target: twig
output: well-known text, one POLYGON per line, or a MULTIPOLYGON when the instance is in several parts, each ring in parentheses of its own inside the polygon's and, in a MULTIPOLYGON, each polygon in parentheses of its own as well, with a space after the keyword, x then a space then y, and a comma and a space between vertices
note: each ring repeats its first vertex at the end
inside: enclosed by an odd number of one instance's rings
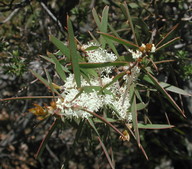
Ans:
POLYGON ((6 19, 1 22, 0 21, 0 25, 5 23, 11 20, 14 16, 20 9, 21 8, 16 8, 18 9, 14 9, 13 13, 12 11, 11 13, 6 19))
POLYGON ((63 34, 65 33, 63 32, 65 32, 61 23, 54 15, 42 1, 40 4, 42 7, 44 9, 54 22, 56 22, 60 29, 63 34))
MULTIPOLYGON (((45 99, 44 98, 52 99, 55 97, 51 96, 25 96, 23 97, 14 97, 10 98, 0 99, 0 101, 5 101, 16 100, 29 99, 43 99, 41 98, 45 99)), ((57 98, 59 98, 59 96, 54 96, 57 98)))

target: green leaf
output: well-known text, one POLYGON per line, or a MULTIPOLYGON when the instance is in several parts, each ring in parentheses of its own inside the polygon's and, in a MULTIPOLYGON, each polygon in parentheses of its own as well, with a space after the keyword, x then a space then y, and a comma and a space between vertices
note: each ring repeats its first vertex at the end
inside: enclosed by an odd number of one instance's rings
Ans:
POLYGON ((72 62, 72 67, 74 74, 75 80, 78 88, 81 87, 81 78, 79 65, 79 61, 80 57, 78 52, 77 51, 76 44, 75 40, 74 35, 72 24, 69 17, 67 19, 68 34, 69 42, 70 53, 70 57, 72 62))
POLYGON ((162 86, 161 87, 168 91, 179 94, 187 96, 192 96, 192 95, 188 93, 184 90, 177 87, 164 82, 160 82, 158 83, 162 86))
POLYGON ((45 69, 46 74, 48 81, 50 89, 54 97, 54 89, 52 81, 50 76, 47 70, 45 69))
POLYGON ((38 79, 47 87, 49 88, 49 82, 40 75, 34 71, 32 70, 31 69, 31 73, 38 79))
POLYGON ((126 2, 123 3, 125 4, 120 4, 120 8, 124 10, 123 11, 126 17, 127 17, 127 21, 128 20, 133 34, 135 43, 138 45, 138 41, 137 40, 135 31, 132 20, 129 10, 129 9, 126 2))
POLYGON ((65 44, 53 36, 51 36, 53 35, 49 36, 50 41, 62 52, 62 54, 66 56, 69 61, 70 59, 70 52, 67 46, 63 45, 65 44))
MULTIPOLYGON (((118 120, 111 118, 106 118, 107 121, 111 123, 117 122, 118 120)), ((104 122, 99 119, 95 118, 94 119, 93 118, 94 122, 98 123, 102 123, 104 122)))
MULTIPOLYGON (((34 71, 32 70, 30 70, 33 75, 38 79, 49 89, 50 89, 50 85, 48 81, 46 80, 40 75, 34 71)), ((54 92, 59 95, 60 95, 58 91, 55 89, 54 88, 54 92)))
MULTIPOLYGON (((55 64, 55 63, 52 58, 40 55, 40 57, 41 57, 51 63, 55 64)), ((61 64, 60 64, 63 70, 65 72, 69 73, 69 70, 61 64)), ((63 62, 61 61, 59 61, 59 63, 63 62)))
POLYGON ((132 118, 133 124, 135 135, 138 145, 140 145, 140 139, 138 127, 137 112, 136 95, 135 97, 134 90, 134 85, 131 85, 130 90, 130 91, 134 91, 132 93, 131 101, 130 99, 131 108, 132 118))
POLYGON ((55 63, 52 61, 54 60, 46 56, 40 55, 40 57, 46 60, 51 63, 55 63))
POLYGON ((82 68, 81 69, 81 73, 88 82, 89 82, 89 78, 92 77, 93 77, 97 78, 98 76, 98 74, 94 69, 90 68, 84 68, 86 69, 82 68))
POLYGON ((48 53, 48 57, 49 55, 52 59, 55 65, 55 68, 57 73, 63 81, 64 83, 66 81, 66 77, 65 73, 62 68, 62 66, 54 55, 50 53, 48 53))
POLYGON ((97 49, 101 46, 91 46, 87 48, 86 47, 85 51, 88 51, 97 49))
POLYGON ((153 81, 151 79, 148 75, 144 75, 143 77, 143 81, 144 80, 149 83, 153 85, 154 85, 153 81))
POLYGON ((96 128, 94 123, 92 119, 90 118, 87 119, 90 125, 94 130, 99 137, 100 137, 100 135, 97 129, 96 128))
POLYGON ((166 97, 168 101, 172 104, 174 108, 178 111, 185 117, 183 109, 182 111, 181 109, 173 99, 167 92, 160 84, 155 77, 152 76, 149 72, 145 70, 145 71, 156 87, 165 97, 165 99, 166 97))
MULTIPOLYGON (((105 33, 107 32, 108 20, 108 15, 109 7, 108 6, 104 6, 106 7, 104 8, 102 13, 101 22, 100 29, 98 29, 102 32, 106 32, 105 33)), ((102 35, 100 38, 101 45, 102 43, 102 48, 105 48, 106 43, 106 39, 102 38, 104 37, 102 35)))
POLYGON ((86 93, 90 93, 94 91, 100 91, 102 87, 100 86, 84 86, 80 89, 84 89, 82 90, 86 92, 86 93))
POLYGON ((100 31, 101 29, 101 23, 98 15, 94 7, 92 11, 92 13, 94 18, 94 22, 95 21, 97 26, 99 29, 100 31))
POLYGON ((143 102, 139 92, 138 89, 134 89, 136 90, 134 91, 136 96, 139 100, 139 101, 143 102))
POLYGON ((128 14, 126 10, 126 6, 125 8, 124 4, 120 3, 120 5, 119 6, 123 14, 128 21, 128 14))
POLYGON ((140 103, 138 103, 137 106, 137 111, 145 109, 145 108, 149 105, 142 102, 140 103))
POLYGON ((102 35, 103 35, 103 36, 108 38, 114 41, 129 47, 135 49, 139 49, 139 46, 133 43, 128 41, 114 36, 106 33, 101 32, 97 32, 102 35))
POLYGON ((112 62, 98 63, 94 63, 80 62, 79 65, 81 68, 99 68, 103 67, 116 66, 125 66, 129 64, 129 62, 122 61, 118 61, 116 62, 112 62))
POLYGON ((105 6, 105 7, 102 13, 101 23, 101 27, 100 31, 105 32, 106 34, 107 30, 108 20, 108 16, 109 6, 105 6))
POLYGON ((120 37, 117 32, 112 26, 113 25, 108 24, 108 26, 111 31, 116 37, 120 38, 120 37))
POLYGON ((175 127, 173 125, 163 124, 144 124, 138 123, 138 128, 143 129, 167 129, 175 127))
POLYGON ((116 56, 120 56, 119 55, 115 46, 112 41, 113 40, 107 39, 105 39, 107 44, 109 45, 110 49, 112 49, 112 50, 116 56))

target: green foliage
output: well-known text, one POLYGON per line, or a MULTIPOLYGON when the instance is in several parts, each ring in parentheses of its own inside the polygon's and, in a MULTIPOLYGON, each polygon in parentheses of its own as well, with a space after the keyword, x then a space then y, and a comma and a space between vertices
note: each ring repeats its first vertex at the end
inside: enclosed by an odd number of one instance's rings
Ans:
MULTIPOLYGON (((84 93, 89 94, 93 91, 97 91, 99 95, 109 94, 115 97, 115 93, 112 93, 109 88, 116 83, 126 87, 123 97, 122 106, 128 96, 130 99, 130 107, 127 111, 132 113, 132 121, 119 119, 120 115, 113 104, 106 106, 96 112, 87 110, 85 107, 81 107, 77 104, 73 111, 83 110, 93 116, 84 119, 78 118, 67 119, 60 109, 54 105, 39 106, 39 109, 31 108, 32 112, 38 116, 42 113, 48 113, 50 117, 40 121, 49 125, 50 119, 54 121, 41 143, 36 156, 38 158, 44 158, 42 153, 45 149, 49 139, 51 141, 51 135, 57 130, 61 130, 65 131, 72 127, 74 137, 72 141, 72 151, 65 153, 65 164, 69 165, 71 159, 75 158, 75 152, 80 150, 79 145, 85 146, 86 152, 82 152, 78 157, 83 156, 90 150, 96 154, 104 152, 110 167, 115 169, 115 160, 118 160, 117 153, 120 153, 127 162, 124 167, 138 158, 137 145, 142 153, 153 162, 152 168, 156 167, 164 157, 164 155, 160 155, 159 159, 153 158, 155 148, 162 153, 162 148, 166 152, 172 152, 171 156, 177 155, 176 158, 179 158, 178 150, 177 146, 171 145, 167 146, 174 138, 183 139, 188 134, 183 129, 179 128, 174 120, 183 121, 184 111, 182 105, 181 95, 192 96, 177 85, 177 78, 181 77, 184 80, 190 79, 192 72, 191 61, 188 53, 186 49, 178 50, 174 48, 173 43, 182 43, 177 34, 182 28, 176 24, 181 21, 169 13, 168 6, 177 4, 177 9, 180 9, 179 17, 185 12, 184 1, 174 2, 176 1, 150 1, 140 2, 118 3, 110 1, 97 1, 97 6, 92 11, 93 17, 90 17, 91 10, 87 10, 89 2, 87 1, 82 2, 85 7, 79 6, 71 11, 66 23, 66 33, 59 29, 58 22, 55 25, 51 20, 47 18, 37 2, 31 2, 34 7, 33 13, 28 6, 23 11, 28 17, 20 16, 2 29, 6 43, 1 43, 0 47, 1 55, 6 56, 3 62, 6 63, 4 69, 13 74, 20 76, 26 71, 27 64, 38 54, 49 55, 40 57, 49 62, 45 64, 44 73, 40 74, 35 70, 30 70, 34 77, 44 84, 52 96, 33 96, 24 97, 21 99, 51 98, 55 103, 58 99, 65 100, 63 94, 65 90, 62 85, 66 83, 70 74, 74 74, 74 82, 78 89, 78 93, 72 101, 76 99, 80 99, 84 93), (100 48, 104 49, 108 52, 112 52, 118 57, 117 60, 101 63, 89 63, 87 59, 87 53, 99 50, 100 48), (82 86, 82 79, 86 79, 86 83, 90 84, 93 77, 101 81, 103 74, 102 75, 96 70, 101 70, 112 66, 116 68, 109 75, 112 81, 102 86, 96 86, 92 85, 82 86), (125 82, 122 77, 129 74, 130 77, 137 65, 141 70, 140 74, 135 81, 125 82), (134 59, 130 50, 142 52, 142 57, 134 59), (81 45, 92 40, 95 44, 85 49, 81 45), (155 44, 156 49, 156 53, 151 53, 151 44, 155 44), (167 82, 158 77, 162 75, 169 78, 167 82), (87 28, 92 27, 88 36, 87 30, 83 29, 85 24, 87 28), (27 39, 28 49, 24 48, 26 42, 22 41, 24 37, 27 39), (110 4, 100 11, 102 4, 110 4), (27 31, 26 36, 21 36, 23 30, 27 31), (12 37, 12 33, 18 36, 16 40, 12 37), (48 43, 48 35, 51 32, 49 39, 52 44, 48 43), (162 132, 158 129, 169 129, 162 132), (127 160, 127 153, 131 157, 127 160), (26 20, 26 25, 21 24, 26 20), (168 133, 171 133, 172 138, 170 138, 168 133), (126 142, 121 142, 118 137, 126 142), (18 27, 14 26, 18 21, 18 27), (16 45, 19 38, 21 41, 16 45), (143 50, 142 44, 146 45, 143 50), (174 76, 176 80, 171 80, 174 76), (43 19, 37 22, 39 18, 43 19), (97 26, 95 29, 95 22, 97 26)), ((134 168, 140 168, 144 165, 148 166, 147 162, 133 164, 134 168)), ((49 7, 54 6, 53 1, 46 2, 49 7)), ((56 4, 54 14, 59 10, 59 4, 56 4)), ((117 163, 117 167, 123 168, 123 164, 117 163)), ((85 167, 88 162, 83 162, 85 167)))
POLYGON ((177 63, 179 66, 178 74, 185 80, 190 80, 192 77, 192 66, 191 62, 192 62, 190 58, 189 57, 189 53, 186 51, 180 50, 176 53, 176 57, 178 61, 177 63))
MULTIPOLYGON (((153 71, 150 67, 150 62, 144 62, 149 59, 148 56, 152 49, 153 44, 146 44, 146 46, 139 46, 133 43, 111 35, 106 33, 108 24, 108 12, 109 8, 105 7, 102 14, 101 21, 98 16, 94 8, 93 11, 93 15, 96 22, 99 30, 101 30, 99 39, 101 46, 105 47, 107 43, 110 47, 114 48, 113 41, 117 42, 128 47, 138 50, 141 54, 136 60, 133 56, 132 64, 129 68, 121 73, 117 74, 110 83, 106 84, 103 88, 96 86, 91 86, 83 87, 76 96, 73 100, 77 99, 81 96, 84 91, 90 93, 93 89, 97 91, 101 94, 114 83, 121 79, 125 75, 130 73, 130 77, 133 70, 138 64, 142 69, 145 77, 148 77, 147 81, 151 83, 157 90, 154 91, 159 92, 171 103, 174 108, 184 116, 185 116, 183 111, 177 104, 171 96, 166 90, 171 91, 178 94, 190 95, 183 90, 163 82, 160 83, 153 75, 153 71)), ((67 22, 68 30, 68 37, 69 45, 66 46, 60 41, 51 35, 50 39, 60 51, 62 54, 66 54, 67 59, 62 63, 52 54, 48 54, 51 59, 50 61, 55 64, 55 70, 65 84, 66 78, 65 71, 63 68, 66 64, 71 64, 72 68, 68 69, 66 72, 71 71, 74 73, 74 78, 76 82, 77 88, 81 88, 81 80, 82 68, 90 68, 88 69, 101 68, 111 66, 117 66, 117 70, 120 64, 122 66, 126 65, 130 65, 130 62, 124 61, 119 58, 119 62, 95 63, 87 63, 80 55, 79 51, 77 51, 77 45, 72 26, 70 19, 68 18, 67 22)), ((141 144, 140 138, 140 134, 139 130, 144 129, 163 129, 172 128, 174 125, 166 124, 156 124, 152 123, 149 116, 147 116, 148 120, 143 122, 144 124, 138 121, 138 113, 142 112, 142 111, 147 109, 147 104, 144 104, 143 102, 141 90, 147 92, 152 88, 144 84, 145 89, 139 89, 137 81, 135 82, 130 79, 126 85, 126 89, 124 95, 124 99, 122 102, 123 105, 128 93, 130 98, 130 111, 132 115, 133 131, 128 126, 127 128, 131 133, 136 140, 139 147, 142 151, 148 160, 148 158, 141 144)), ((94 117, 99 119, 101 123, 104 123, 114 130, 120 135, 123 140, 127 140, 126 136, 115 127, 111 122, 113 121, 117 123, 120 122, 121 125, 127 126, 127 120, 120 121, 115 119, 114 117, 111 118, 109 114, 104 112, 104 118, 99 112, 95 113, 83 107, 78 107, 78 104, 74 111, 82 110, 90 114, 94 117)), ((174 40, 170 40, 177 26, 174 26, 162 39, 157 43, 156 47, 159 47, 155 50, 160 50, 166 46, 170 45, 174 40)), ((108 154, 105 146, 102 141, 101 137, 99 133, 100 128, 90 117, 87 120, 98 136, 101 145, 109 162, 111 167, 114 168, 111 160, 108 154)), ((32 72, 35 76, 54 92, 56 91, 52 85, 52 81, 48 75, 48 81, 42 78, 38 73, 32 72)), ((131 28, 135 37, 135 42, 137 43, 136 31, 134 28, 132 21, 130 21, 131 17, 129 14, 127 4, 120 5, 123 10, 127 11, 127 18, 131 23, 131 28)), ((58 108, 57 111, 57 119, 60 119, 60 123, 68 121, 64 114, 60 113, 58 108)), ((45 137, 41 144, 37 154, 38 158, 41 154, 47 141, 45 137)), ((93 51, 99 49, 97 48, 91 46, 88 51, 93 51)), ((80 122, 79 125, 77 123, 76 125, 82 128, 84 126, 80 122)), ((149 99, 150 94, 145 95, 148 97, 147 100, 151 100, 149 99)), ((113 111, 116 111, 112 106, 113 111)), ((117 52, 117 49, 113 50, 117 52)), ((62 97, 62 94, 58 94, 62 97)), ((117 114, 120 116, 118 111, 117 114)))
POLYGON ((11 55, 11 56, 13 56, 8 59, 8 63, 4 64, 3 69, 4 69, 4 73, 7 74, 7 73, 13 75, 17 76, 21 76, 24 72, 26 72, 27 69, 25 64, 26 62, 24 58, 20 58, 18 50, 16 50, 18 51, 14 50, 11 55))

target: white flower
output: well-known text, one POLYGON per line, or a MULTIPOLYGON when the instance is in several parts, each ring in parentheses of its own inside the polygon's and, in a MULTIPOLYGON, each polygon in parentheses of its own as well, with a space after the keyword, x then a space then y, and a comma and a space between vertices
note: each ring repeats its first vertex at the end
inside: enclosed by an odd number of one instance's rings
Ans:
POLYGON ((130 49, 127 50, 132 54, 133 59, 137 59, 141 57, 142 56, 142 52, 138 50, 134 51, 130 49))
MULTIPOLYGON (((90 50, 86 51, 87 57, 88 62, 91 63, 101 63, 112 62, 116 60, 117 58, 117 56, 111 52, 110 53, 106 50, 100 47, 96 48, 98 49, 90 50)), ((105 72, 104 71, 108 74, 111 73, 111 69, 114 67, 111 66, 109 67, 108 67, 97 69, 101 72, 105 72)), ((96 43, 90 42, 86 45, 83 45, 82 48, 86 50, 86 48, 93 46, 99 46, 96 43)))
MULTIPOLYGON (((112 62, 116 60, 117 58, 117 56, 111 52, 112 53, 106 52, 108 51, 100 47, 96 48, 98 49, 90 50, 86 51, 88 57, 87 58, 89 63, 99 63, 112 62)), ((83 45, 82 48, 85 49, 92 46, 99 46, 95 43, 91 42, 86 45, 83 45)))
POLYGON ((154 44, 152 44, 151 53, 154 53, 156 50, 156 48, 154 44))

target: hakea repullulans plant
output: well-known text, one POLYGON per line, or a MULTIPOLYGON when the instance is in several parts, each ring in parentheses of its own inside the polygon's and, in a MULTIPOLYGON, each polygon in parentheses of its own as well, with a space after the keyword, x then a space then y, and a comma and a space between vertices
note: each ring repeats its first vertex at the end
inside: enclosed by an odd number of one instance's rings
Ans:
MULTIPOLYGON (((133 122, 132 121, 132 114, 130 110, 130 101, 129 94, 127 91, 127 85, 129 85, 136 81, 138 76, 140 72, 140 67, 136 64, 130 63, 130 65, 121 67, 121 69, 125 70, 129 70, 122 78, 123 82, 121 85, 119 81, 114 82, 105 89, 105 92, 101 92, 93 88, 88 92, 84 91, 80 92, 74 79, 74 74, 70 73, 66 79, 65 84, 59 88, 63 91, 61 94, 62 98, 58 98, 56 102, 57 113, 61 116, 63 120, 75 118, 76 119, 87 119, 93 116, 89 111, 97 113, 105 109, 110 109, 113 116, 120 120, 123 120, 129 123, 133 122), (128 94, 125 96, 126 92, 128 94)), ((118 57, 113 53, 103 49, 97 44, 91 42, 81 47, 86 53, 86 59, 88 63, 103 63, 112 62, 116 61, 118 57), (97 48, 93 50, 85 50, 93 46, 97 46, 97 48)), ((101 88, 108 84, 112 82, 114 78, 114 72, 116 72, 117 67, 113 66, 109 66, 107 67, 97 68, 96 71, 97 75, 89 77, 89 81, 82 76, 81 79, 81 88, 90 86, 97 87, 101 88)), ((134 51, 130 49, 128 50, 132 55, 132 59, 138 59, 147 53, 155 52, 155 48, 153 44, 143 44, 138 50, 134 51)), ((36 108, 29 110, 33 112, 37 109, 39 109, 38 105, 36 108)), ((46 111, 46 113, 52 114, 52 111, 46 111)))

